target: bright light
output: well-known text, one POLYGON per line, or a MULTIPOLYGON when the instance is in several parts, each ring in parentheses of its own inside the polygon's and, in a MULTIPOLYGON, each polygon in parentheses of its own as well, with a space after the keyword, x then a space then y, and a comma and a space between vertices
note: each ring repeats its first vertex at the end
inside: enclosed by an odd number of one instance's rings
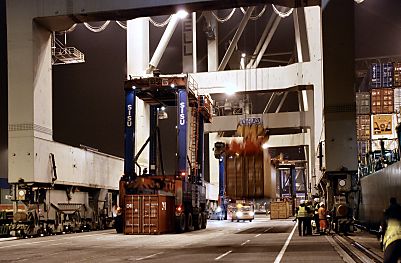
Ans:
POLYGON ((246 53, 242 53, 241 56, 243 58, 247 57, 246 56, 246 53))
POLYGON ((236 89, 233 87, 227 87, 225 91, 226 95, 230 96, 235 94, 236 93, 236 89))
POLYGON ((216 212, 221 212, 222 210, 220 206, 218 206, 216 210, 216 212))
POLYGON ((186 174, 187 173, 183 172, 182 171, 181 176, 185 176, 186 174))
POLYGON ((262 146, 263 149, 268 149, 268 144, 267 143, 263 143, 262 146))
POLYGON ((161 108, 161 111, 165 111, 166 109, 163 105, 161 108))
POLYGON ((175 84, 173 83, 169 86, 172 88, 176 87, 175 86, 175 84))
POLYGON ((179 17, 177 18, 183 19, 188 16, 188 12, 184 10, 180 10, 175 14, 179 17))

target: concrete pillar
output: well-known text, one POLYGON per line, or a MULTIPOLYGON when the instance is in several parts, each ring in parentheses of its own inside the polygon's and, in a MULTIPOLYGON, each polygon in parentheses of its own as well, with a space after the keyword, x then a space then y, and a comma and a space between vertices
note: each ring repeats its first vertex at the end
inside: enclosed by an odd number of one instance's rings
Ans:
POLYGON ((354 1, 343 0, 329 1, 323 12, 322 20, 323 24, 324 78, 324 107, 325 129, 325 150, 326 172, 338 171, 343 167, 351 171, 357 171, 357 158, 355 98, 354 83, 354 1), (338 20, 338 14, 341 14, 342 19, 338 20))
POLYGON ((9 180, 18 180, 18 178, 24 178, 25 182, 42 181, 42 178, 36 178, 35 168, 34 164, 35 160, 35 149, 39 146, 41 140, 52 141, 52 101, 51 48, 51 33, 34 22, 31 18, 40 15, 40 8, 31 1, 7 1, 7 11, 14 14, 18 12, 18 16, 7 16, 7 22, 8 28, 13 28, 7 32, 8 42, 8 78, 9 82, 8 97, 9 142, 9 180))
MULTIPOLYGON (((127 74, 133 76, 144 76, 149 63, 149 18, 145 17, 127 21, 127 74)), ((135 124, 136 133, 135 154, 137 153, 150 135, 150 107, 140 99, 136 98, 136 126, 135 124)), ((149 144, 142 153, 138 160, 139 164, 142 168, 149 167, 149 144)))
POLYGON ((6 1, 0 1, 0 189, 1 187, 1 182, 2 178, 7 179, 8 167, 8 97, 8 71, 7 48, 7 36, 6 5, 6 1))

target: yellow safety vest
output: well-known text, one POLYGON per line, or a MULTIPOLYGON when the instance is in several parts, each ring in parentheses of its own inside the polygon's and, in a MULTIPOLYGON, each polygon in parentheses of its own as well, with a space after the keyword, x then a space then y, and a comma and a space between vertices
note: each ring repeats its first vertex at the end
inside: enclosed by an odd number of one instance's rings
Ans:
POLYGON ((384 250, 393 242, 397 240, 401 240, 401 222, 397 220, 393 219, 389 219, 387 223, 387 229, 384 236, 383 243, 384 250))
POLYGON ((303 217, 308 217, 308 214, 306 210, 306 207, 299 206, 299 208, 297 216, 300 217, 305 218, 303 217))

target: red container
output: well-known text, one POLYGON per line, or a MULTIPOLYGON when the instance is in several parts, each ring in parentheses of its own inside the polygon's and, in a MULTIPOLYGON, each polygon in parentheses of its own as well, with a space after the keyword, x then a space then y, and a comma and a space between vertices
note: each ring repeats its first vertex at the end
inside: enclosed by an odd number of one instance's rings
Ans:
POLYGON ((170 233, 174 231, 175 213, 175 196, 155 195, 125 195, 125 225, 124 234, 155 234, 170 233))

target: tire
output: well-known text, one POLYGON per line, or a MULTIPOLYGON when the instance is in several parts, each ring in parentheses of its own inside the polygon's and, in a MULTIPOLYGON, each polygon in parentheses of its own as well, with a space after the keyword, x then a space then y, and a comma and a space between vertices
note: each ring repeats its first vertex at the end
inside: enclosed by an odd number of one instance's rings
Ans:
POLYGON ((193 221, 192 213, 188 213, 187 217, 186 226, 186 231, 189 232, 194 230, 193 221))
POLYGON ((176 217, 176 232, 179 233, 185 232, 186 228, 186 217, 184 213, 183 212, 180 216, 176 217))
POLYGON ((202 225, 203 217, 201 213, 198 213, 196 216, 195 214, 193 219, 195 220, 193 220, 194 230, 198 230, 202 228, 202 225))
POLYGON ((202 217, 201 215, 202 220, 201 225, 201 229, 206 229, 207 225, 207 214, 205 213, 201 213, 202 217))
POLYGON ((248 220, 251 222, 252 222, 252 219, 248 220))

